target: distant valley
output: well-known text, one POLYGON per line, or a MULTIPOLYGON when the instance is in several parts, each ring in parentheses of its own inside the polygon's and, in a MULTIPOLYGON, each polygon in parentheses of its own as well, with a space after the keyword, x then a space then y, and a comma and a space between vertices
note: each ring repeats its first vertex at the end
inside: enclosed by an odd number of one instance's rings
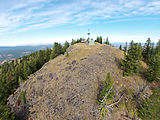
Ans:
POLYGON ((6 61, 9 61, 23 56, 26 55, 30 54, 34 52, 42 49, 46 49, 47 47, 50 48, 54 46, 51 44, 48 45, 44 45, 30 46, 18 46, 12 47, 8 46, 4 47, 5 46, 0 46, 0 65, 6 61))

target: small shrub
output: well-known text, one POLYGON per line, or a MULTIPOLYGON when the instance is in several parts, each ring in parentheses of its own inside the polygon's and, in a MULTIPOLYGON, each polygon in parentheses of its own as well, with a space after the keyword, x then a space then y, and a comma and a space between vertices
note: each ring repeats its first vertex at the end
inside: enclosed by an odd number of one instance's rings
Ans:
POLYGON ((112 99, 114 94, 112 86, 113 86, 113 81, 111 80, 111 76, 109 71, 105 81, 104 86, 104 87, 100 92, 97 100, 98 104, 101 104, 103 99, 104 99, 105 95, 108 94, 106 98, 106 99, 110 100, 108 99, 112 99))
POLYGON ((20 75, 18 81, 20 85, 22 83, 26 80, 22 79, 22 78, 20 75))
POLYGON ((26 92, 22 90, 21 89, 21 93, 20 94, 19 99, 25 103, 26 103, 26 100, 25 96, 26 92))
POLYGON ((159 120, 160 118, 160 113, 159 115, 160 111, 160 88, 156 90, 155 90, 153 94, 150 98, 144 100, 142 104, 140 106, 138 110, 139 117, 143 120, 159 120))
POLYGON ((69 57, 69 54, 67 50, 66 53, 65 57, 69 57))
POLYGON ((114 102, 113 95, 114 97, 113 85, 113 81, 111 80, 111 76, 109 71, 105 81, 103 89, 100 91, 97 101, 99 105, 99 108, 98 109, 100 110, 99 117, 100 120, 104 118, 107 112, 107 115, 110 115, 110 113, 112 109, 110 109, 110 107, 106 107, 114 102))

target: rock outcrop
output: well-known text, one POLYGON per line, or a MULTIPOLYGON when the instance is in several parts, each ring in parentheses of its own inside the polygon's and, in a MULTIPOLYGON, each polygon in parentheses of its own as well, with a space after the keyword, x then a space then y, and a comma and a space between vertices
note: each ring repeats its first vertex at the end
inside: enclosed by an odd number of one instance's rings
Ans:
POLYGON ((8 98, 8 106, 11 107, 14 112, 23 119, 36 120, 83 120, 87 119, 89 120, 93 120, 97 119, 97 105, 96 101, 100 86, 102 85, 105 79, 108 72, 110 72, 113 80, 114 80, 115 88, 119 90, 127 86, 131 86, 133 89, 137 89, 137 84, 140 84, 136 81, 142 81, 140 77, 123 77, 122 72, 119 68, 119 63, 121 58, 123 58, 123 52, 111 46, 107 45, 102 45, 97 43, 93 46, 89 46, 84 43, 78 43, 68 48, 69 56, 61 55, 52 60, 47 63, 38 71, 30 76, 28 80, 21 84, 19 88, 15 92, 15 93, 8 98), (25 101, 19 98, 21 91, 25 91, 25 101))

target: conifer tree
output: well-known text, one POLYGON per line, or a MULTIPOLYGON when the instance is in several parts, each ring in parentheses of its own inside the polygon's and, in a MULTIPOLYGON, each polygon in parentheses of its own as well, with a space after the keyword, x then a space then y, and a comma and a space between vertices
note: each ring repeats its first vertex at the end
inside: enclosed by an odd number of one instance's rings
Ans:
POLYGON ((112 90, 113 82, 111 78, 111 75, 109 71, 108 73, 104 84, 104 88, 101 90, 98 98, 97 101, 99 104, 103 101, 101 100, 105 98, 104 97, 111 89, 111 92, 107 95, 106 99, 111 99, 113 97, 114 93, 112 90))
POLYGON ((99 43, 103 44, 102 43, 102 36, 100 36, 99 39, 99 43))
POLYGON ((76 40, 72 39, 71 45, 74 45, 76 42, 76 40))
POLYGON ((122 50, 122 45, 120 45, 119 48, 119 50, 122 50))
POLYGON ((99 38, 98 35, 95 41, 95 42, 99 42, 99 38))
POLYGON ((24 81, 20 75, 18 81, 20 85, 23 81, 24 83, 24 81))
POLYGON ((45 55, 45 60, 46 62, 49 61, 51 52, 51 49, 50 48, 46 48, 45 55))
POLYGON ((80 43, 82 40, 82 38, 78 39, 77 39, 76 43, 80 43))
POLYGON ((67 50, 66 53, 65 57, 69 57, 69 54, 67 50))
POLYGON ((160 81, 160 55, 156 54, 155 56, 151 58, 151 61, 149 65, 149 68, 146 75, 147 76, 147 80, 151 82, 155 80, 156 81, 160 81))
POLYGON ((18 65, 19 69, 19 76, 25 77, 23 75, 23 63, 21 63, 18 65))
POLYGON ((148 40, 146 42, 144 47, 143 48, 143 53, 142 53, 144 61, 148 64, 151 57, 151 41, 149 37, 148 40))
POLYGON ((50 59, 52 59, 63 53, 63 51, 62 47, 60 43, 56 43, 55 41, 53 49, 51 53, 50 59))
POLYGON ((124 77, 126 75, 128 75, 132 73, 137 73, 139 69, 139 62, 142 58, 142 50, 141 46, 137 43, 135 43, 132 41, 131 41, 128 51, 128 53, 125 53, 124 58, 124 60, 121 60, 121 68, 124 72, 123 73, 124 77))
POLYGON ((107 36, 105 44, 108 44, 109 46, 109 41, 107 36))
POLYGON ((64 46, 63 48, 63 52, 64 54, 69 46, 69 43, 66 41, 64 46))
POLYGON ((40 68, 45 62, 45 51, 43 50, 39 50, 37 54, 38 55, 37 58, 39 67, 37 68, 40 68))
POLYGON ((160 55, 160 39, 157 43, 157 44, 155 52, 156 54, 160 55))
POLYGON ((128 50, 128 54, 129 54, 131 58, 137 61, 137 60, 141 60, 142 58, 142 49, 140 45, 138 43, 134 43, 133 40, 132 40, 130 44, 130 46, 128 50))
POLYGON ((15 71, 16 78, 20 77, 19 76, 19 66, 17 65, 16 64, 15 68, 14 72, 15 71))
POLYGON ((125 52, 124 58, 125 59, 121 60, 121 69, 123 70, 123 74, 124 76, 128 75, 137 71, 137 67, 136 62, 134 59, 133 60, 129 54, 128 56, 125 52))
POLYGON ((54 59, 54 55, 55 56, 53 51, 52 49, 50 56, 50 60, 54 59))
POLYGON ((124 48, 124 52, 127 52, 127 41, 126 44, 124 48))
POLYGON ((25 79, 32 73, 28 64, 27 61, 24 61, 23 73, 25 78, 25 79))
POLYGON ((154 43, 151 43, 151 47, 150 54, 150 58, 154 56, 156 51, 155 50, 154 43))
POLYGON ((98 37, 98 35, 95 41, 96 42, 100 42, 98 43, 102 44, 102 36, 98 37))

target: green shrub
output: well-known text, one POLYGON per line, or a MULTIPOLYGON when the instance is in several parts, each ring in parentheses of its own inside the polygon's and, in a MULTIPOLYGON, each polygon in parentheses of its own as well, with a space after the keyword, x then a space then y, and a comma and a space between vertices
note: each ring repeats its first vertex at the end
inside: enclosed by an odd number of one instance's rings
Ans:
POLYGON ((143 120, 160 120, 160 88, 156 90, 155 90, 153 94, 150 98, 144 100, 142 104, 140 106, 138 110, 139 117, 143 120))
POLYGON ((15 113, 12 113, 10 108, 8 108, 4 105, 0 105, 0 120, 19 120, 18 117, 16 117, 15 113))
POLYGON ((109 105, 113 103, 114 102, 113 98, 114 94, 113 87, 113 81, 111 80, 111 76, 109 71, 105 81, 103 89, 100 91, 97 101, 99 105, 99 108, 98 109, 100 110, 99 119, 103 119, 105 116, 107 112, 107 115, 109 115, 111 111, 110 107, 106 107, 109 105))
POLYGON ((26 98, 25 97, 26 91, 25 93, 22 89, 19 97, 20 99, 20 100, 24 102, 25 104, 26 102, 26 98))
POLYGON ((65 57, 69 57, 69 54, 67 50, 66 53, 65 57))
POLYGON ((103 89, 100 91, 99 95, 97 100, 98 104, 101 104, 103 99, 104 99, 105 95, 108 94, 106 98, 106 99, 110 100, 108 99, 112 99, 114 94, 112 86, 113 86, 113 80, 112 82, 110 72, 108 72, 104 85, 103 89))

